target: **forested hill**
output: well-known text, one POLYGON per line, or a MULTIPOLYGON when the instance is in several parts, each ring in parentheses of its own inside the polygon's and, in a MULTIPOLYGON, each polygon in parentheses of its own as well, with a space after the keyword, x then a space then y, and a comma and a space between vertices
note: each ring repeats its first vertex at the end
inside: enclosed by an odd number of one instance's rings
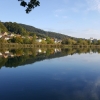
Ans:
POLYGON ((72 38, 71 37, 66 35, 54 32, 45 31, 41 29, 36 28, 32 26, 23 24, 18 24, 20 25, 26 29, 28 31, 32 33, 35 33, 39 35, 52 37, 52 38, 56 37, 54 38, 62 39, 66 37, 72 38))
POLYGON ((1 22, 0 23, 0 33, 7 32, 8 31, 4 24, 1 22))
POLYGON ((2 22, 2 23, 5 27, 7 30, 7 31, 12 32, 16 34, 25 35, 31 35, 36 34, 37 36, 44 37, 48 37, 46 36, 59 39, 68 38, 73 38, 73 37, 58 33, 54 32, 51 32, 45 31, 41 29, 39 29, 29 25, 21 24, 14 22, 15 23, 11 22, 2 22))
POLYGON ((6 22, 4 23, 3 23, 5 27, 6 27, 9 32, 22 35, 27 35, 30 34, 26 31, 27 30, 22 27, 22 26, 15 22, 14 23, 10 22, 6 22))

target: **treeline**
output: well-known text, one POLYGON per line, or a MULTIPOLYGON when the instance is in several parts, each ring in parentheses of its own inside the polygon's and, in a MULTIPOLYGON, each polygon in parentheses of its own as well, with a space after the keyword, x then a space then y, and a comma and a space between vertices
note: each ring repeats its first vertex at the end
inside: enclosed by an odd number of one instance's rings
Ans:
POLYGON ((77 40, 69 38, 66 38, 62 40, 62 44, 69 45, 100 45, 100 40, 96 40, 95 38, 95 40, 85 39, 75 39, 77 40))

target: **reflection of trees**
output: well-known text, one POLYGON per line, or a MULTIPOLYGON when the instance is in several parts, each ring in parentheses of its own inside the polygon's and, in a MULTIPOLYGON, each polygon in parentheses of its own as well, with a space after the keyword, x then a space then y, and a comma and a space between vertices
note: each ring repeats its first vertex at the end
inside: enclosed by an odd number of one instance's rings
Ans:
MULTIPOLYGON (((32 48, 28 49, 17 49, 9 50, 10 53, 14 55, 14 57, 11 57, 5 58, 1 56, 0 57, 0 69, 2 66, 11 67, 16 67, 20 65, 30 64, 32 63, 46 59, 50 59, 54 58, 59 57, 70 55, 72 55, 76 53, 80 54, 83 53, 90 53, 90 51, 95 52, 93 53, 97 52, 100 53, 100 48, 85 48, 81 47, 83 48, 68 48, 64 49, 64 47, 61 51, 63 52, 58 51, 57 53, 55 50, 55 48, 42 48, 40 53, 39 51, 38 53, 38 49, 37 48, 33 48, 32 50, 32 48)), ((0 50, 0 52, 4 53, 5 52, 4 50, 0 50)), ((7 49, 6 50, 7 52, 7 49)))
POLYGON ((5 58, 0 57, 0 68, 5 65, 5 64, 7 61, 7 59, 5 58))

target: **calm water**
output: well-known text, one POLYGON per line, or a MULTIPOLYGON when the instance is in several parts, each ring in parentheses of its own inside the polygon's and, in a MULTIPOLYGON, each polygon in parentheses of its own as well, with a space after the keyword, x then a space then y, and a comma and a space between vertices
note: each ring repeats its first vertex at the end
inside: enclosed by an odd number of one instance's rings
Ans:
POLYGON ((88 49, 84 48, 86 49, 39 49, 11 50, 1 50, 0 53, 0 100, 100 100, 100 58, 99 49, 88 49))

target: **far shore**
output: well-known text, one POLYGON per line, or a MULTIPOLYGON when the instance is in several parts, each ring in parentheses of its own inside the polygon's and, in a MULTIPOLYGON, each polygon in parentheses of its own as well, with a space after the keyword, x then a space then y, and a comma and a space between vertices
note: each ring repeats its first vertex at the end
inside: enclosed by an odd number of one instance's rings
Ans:
POLYGON ((57 48, 58 47, 63 48, 67 48, 71 47, 76 48, 81 48, 86 47, 84 48, 89 47, 98 47, 99 49, 100 45, 70 45, 56 44, 26 44, 12 43, 1 43, 0 46, 0 48, 33 48, 38 47, 39 48, 46 47, 50 47, 57 48))

